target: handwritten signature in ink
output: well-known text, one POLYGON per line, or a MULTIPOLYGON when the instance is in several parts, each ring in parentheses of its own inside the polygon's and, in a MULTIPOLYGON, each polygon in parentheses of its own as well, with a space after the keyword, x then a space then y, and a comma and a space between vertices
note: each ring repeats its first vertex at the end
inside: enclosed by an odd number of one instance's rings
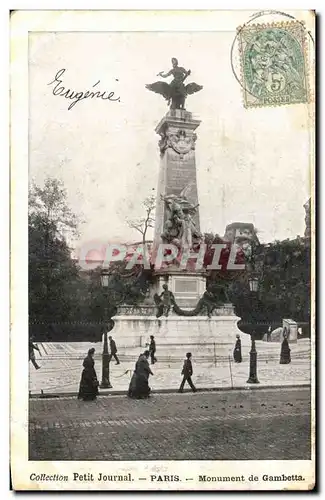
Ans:
MULTIPOLYGON (((113 101, 120 102, 120 97, 115 97, 115 92, 102 91, 98 90, 94 91, 86 90, 88 91, 77 91, 65 88, 62 84, 62 79, 60 79, 67 69, 62 68, 58 71, 55 76, 54 80, 47 84, 50 85, 54 85, 52 89, 53 95, 63 97, 72 100, 71 105, 70 103, 67 110, 71 110, 79 101, 90 98, 99 98, 103 100, 113 101)), ((100 83, 99 79, 92 87, 93 89, 100 83)))

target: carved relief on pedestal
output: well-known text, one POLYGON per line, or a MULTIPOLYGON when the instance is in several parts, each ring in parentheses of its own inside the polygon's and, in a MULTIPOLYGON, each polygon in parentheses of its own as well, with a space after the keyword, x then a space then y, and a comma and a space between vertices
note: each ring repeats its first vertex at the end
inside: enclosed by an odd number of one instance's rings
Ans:
POLYGON ((167 148, 171 148, 182 157, 186 154, 195 149, 195 143, 197 138, 196 134, 191 131, 187 131, 182 129, 177 130, 169 129, 164 132, 160 134, 161 138, 159 142, 159 146, 162 156, 167 148))
POLYGON ((141 304, 143 305, 123 305, 118 307, 118 311, 117 315, 120 316, 151 316, 155 315, 155 305, 147 305, 141 304))

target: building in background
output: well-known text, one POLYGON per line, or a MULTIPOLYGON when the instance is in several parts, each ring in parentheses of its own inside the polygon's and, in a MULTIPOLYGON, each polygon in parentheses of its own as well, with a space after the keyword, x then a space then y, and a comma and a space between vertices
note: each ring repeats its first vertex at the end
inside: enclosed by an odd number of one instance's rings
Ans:
POLYGON ((253 254, 254 248, 256 248, 260 243, 258 239, 256 229, 252 223, 234 222, 235 223, 228 224, 225 231, 224 240, 231 243, 236 246, 243 251, 246 258, 247 263, 252 261, 253 254))

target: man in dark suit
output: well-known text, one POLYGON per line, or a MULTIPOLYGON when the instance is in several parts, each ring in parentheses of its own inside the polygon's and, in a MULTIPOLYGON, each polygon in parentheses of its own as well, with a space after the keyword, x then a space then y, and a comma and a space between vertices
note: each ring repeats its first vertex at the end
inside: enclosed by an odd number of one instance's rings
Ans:
POLYGON ((187 381, 191 388, 193 392, 196 392, 197 390, 194 385, 191 378, 193 374, 193 371, 191 359, 192 355, 191 353, 187 353, 186 356, 181 374, 183 375, 183 379, 182 381, 178 392, 182 393, 184 388, 185 382, 187 381))
POLYGON ((116 344, 112 337, 113 336, 109 336, 110 350, 110 360, 114 357, 116 361, 116 365, 119 365, 120 363, 120 362, 117 356, 117 349, 116 344))
POLYGON ((157 363, 157 358, 155 356, 156 349, 156 345, 153 334, 152 336, 151 334, 150 338, 149 351, 151 359, 151 364, 154 364, 156 361, 157 363))

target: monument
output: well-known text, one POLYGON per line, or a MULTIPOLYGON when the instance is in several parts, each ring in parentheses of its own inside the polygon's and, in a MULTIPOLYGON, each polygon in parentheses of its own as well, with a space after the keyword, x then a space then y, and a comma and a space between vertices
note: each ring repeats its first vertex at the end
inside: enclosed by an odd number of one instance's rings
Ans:
POLYGON ((196 131, 201 123, 185 107, 186 96, 201 91, 203 87, 195 83, 184 84, 184 80, 192 73, 179 66, 177 59, 173 58, 171 71, 157 73, 163 78, 173 76, 171 84, 159 81, 145 86, 148 90, 161 94, 166 100, 169 106, 168 112, 160 121, 155 130, 160 138, 158 143, 160 159, 157 195, 154 237, 152 254, 154 265, 154 283, 147 298, 142 304, 135 307, 123 305, 118 308, 118 313, 113 319, 115 323, 114 333, 119 339, 119 346, 144 346, 150 335, 154 335, 160 349, 164 345, 174 352, 178 345, 183 355, 188 346, 193 353, 205 346, 214 344, 217 356, 232 354, 237 334, 241 335, 243 347, 250 346, 250 337, 239 330, 237 326, 239 319, 235 314, 232 304, 221 302, 217 294, 212 288, 206 289, 206 273, 203 266, 195 266, 199 258, 202 243, 197 182, 195 152, 197 137, 196 131), (173 249, 168 254, 169 247, 173 249))

